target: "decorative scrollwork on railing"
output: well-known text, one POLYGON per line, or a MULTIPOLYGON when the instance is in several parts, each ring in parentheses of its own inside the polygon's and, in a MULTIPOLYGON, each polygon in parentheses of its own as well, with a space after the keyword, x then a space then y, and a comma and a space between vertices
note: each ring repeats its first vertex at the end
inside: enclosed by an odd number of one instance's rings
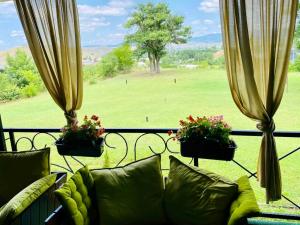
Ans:
POLYGON ((140 135, 139 135, 136 140, 134 144, 134 159, 136 162, 137 158, 137 145, 139 141, 142 137, 144 137, 148 135, 153 135, 159 138, 162 142, 164 146, 163 150, 159 151, 155 151, 149 144, 148 146, 149 150, 154 154, 161 154, 165 153, 166 149, 167 151, 166 143, 165 139, 160 135, 156 133, 144 133, 140 135))
MULTIPOLYGON (((105 151, 109 151, 118 153, 116 162, 114 166, 118 166, 129 159, 134 161, 138 160, 138 155, 144 150, 138 146, 142 145, 146 151, 151 154, 178 154, 180 153, 172 140, 173 138, 166 135, 166 134, 169 129, 134 129, 126 128, 124 129, 106 129, 106 134, 104 138, 105 151), (127 134, 134 134, 133 139, 131 135, 128 139, 127 134), (133 152, 133 158, 127 156, 133 152), (145 144, 145 140, 146 140, 152 144, 145 144)), ((59 131, 59 129, 32 129, 3 129, 6 135, 4 139, 8 146, 10 146, 13 151, 22 150, 35 150, 53 145, 57 139, 59 131), (21 134, 24 136, 18 136, 15 141, 15 134, 21 134)), ((74 166, 79 165, 83 167, 84 163, 76 157, 72 156, 61 156, 63 165, 57 162, 51 163, 54 166, 72 173, 74 172, 74 166), (72 163, 74 160, 75 164, 72 163)), ((238 159, 233 159, 232 163, 240 168, 247 173, 249 178, 257 178, 257 172, 252 170, 247 164, 239 162, 238 159)), ((254 136, 258 137, 261 136, 261 132, 257 131, 233 131, 231 135, 238 136, 254 136)), ((300 132, 275 132, 275 136, 283 137, 300 138, 300 132)), ((281 161, 298 152, 300 152, 300 147, 297 147, 278 158, 281 161)), ((300 209, 299 204, 289 198, 283 194, 283 198, 293 205, 295 208, 300 209)), ((192 164, 195 159, 191 159, 188 163, 192 164)), ((172 129, 174 133, 177 130, 172 129)), ((163 170, 168 170, 167 168, 163 168, 163 170)), ((193 164, 197 164, 195 160, 193 164)))
POLYGON ((116 149, 116 147, 109 144, 108 141, 108 137, 112 135, 116 135, 122 139, 124 141, 125 145, 125 152, 123 156, 122 156, 120 160, 116 165, 117 166, 119 166, 123 161, 124 160, 125 160, 128 154, 129 149, 127 141, 125 137, 119 133, 115 132, 110 132, 105 135, 104 140, 105 146, 106 146, 111 149, 116 149))

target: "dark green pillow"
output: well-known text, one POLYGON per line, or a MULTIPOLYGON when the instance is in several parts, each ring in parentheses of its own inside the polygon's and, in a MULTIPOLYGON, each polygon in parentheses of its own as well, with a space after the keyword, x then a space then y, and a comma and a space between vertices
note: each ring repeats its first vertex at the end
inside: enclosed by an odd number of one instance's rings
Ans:
POLYGON ((26 187, 35 181, 50 174, 50 162, 49 158, 50 154, 50 148, 46 148, 41 150, 28 151, 18 152, 0 152, 0 180, 2 185, 0 185, 0 205, 5 204, 19 192, 26 187))
POLYGON ((55 195, 66 210, 70 217, 70 218, 75 225, 85 225, 94 224, 95 216, 94 212, 96 212, 94 205, 92 203, 92 194, 94 183, 93 179, 87 167, 87 165, 76 172, 62 187, 55 191, 55 195))
POLYGON ((228 221, 228 225, 235 225, 239 224, 242 220, 245 217, 257 214, 260 211, 253 190, 250 185, 249 180, 247 176, 242 176, 237 180, 238 188, 238 196, 233 202, 231 205, 230 210, 230 216, 228 221))
POLYGON ((151 157, 131 163, 123 167, 108 169, 95 170, 91 171, 95 182, 96 197, 100 218, 100 225, 120 225, 124 224, 131 225, 136 225, 141 224, 145 225, 149 224, 154 225, 164 224, 165 218, 162 203, 164 190, 161 169, 161 159, 159 154, 151 157))
POLYGON ((222 225, 227 223, 229 213, 229 209, 233 198, 237 195, 238 185, 231 181, 214 173, 192 166, 183 163, 174 157, 170 155, 170 170, 166 185, 164 203, 167 215, 170 221, 174 224, 183 225, 181 224, 196 225, 222 225))

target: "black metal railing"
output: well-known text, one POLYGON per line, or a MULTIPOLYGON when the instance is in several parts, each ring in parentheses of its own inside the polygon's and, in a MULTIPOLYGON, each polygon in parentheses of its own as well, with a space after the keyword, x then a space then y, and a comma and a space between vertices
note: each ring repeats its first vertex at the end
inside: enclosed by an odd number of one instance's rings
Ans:
MULTIPOLYGON (((111 141, 111 135, 120 140, 118 142, 122 144, 122 154, 118 154, 119 159, 116 161, 114 166, 118 166, 128 158, 129 152, 133 152, 133 157, 130 159, 134 161, 138 159, 138 154, 140 150, 138 146, 142 139, 152 138, 156 138, 155 142, 161 142, 160 147, 154 147, 150 144, 146 146, 149 151, 154 154, 179 154, 179 150, 172 149, 172 138, 167 135, 168 130, 172 130, 175 134, 178 129, 170 128, 157 129, 151 128, 152 129, 136 128, 115 128, 113 129, 106 129, 105 139, 105 149, 116 149, 111 141), (138 136, 127 138, 127 134, 133 134, 138 136), (132 142, 130 146, 129 140, 132 142)), ((0 128, 0 133, 1 135, 1 131, 6 135, 2 136, 0 135, 0 149, 5 149, 5 146, 1 146, 3 144, 13 151, 24 150, 33 150, 41 148, 41 142, 43 147, 53 145, 54 141, 59 137, 60 129, 52 128, 0 128), (45 142, 45 135, 49 139, 45 142)), ((69 158, 62 156, 65 166, 53 161, 52 165, 68 171, 69 172, 73 173, 74 171, 70 162, 70 158, 81 165, 85 164, 76 157, 69 156, 69 158)), ((249 130, 235 130, 231 132, 231 136, 244 137, 258 137, 262 136, 262 132, 249 130)), ((248 178, 257 178, 256 171, 255 171, 237 160, 233 158, 232 162, 248 174, 248 178)), ((300 138, 300 132, 286 132, 279 131, 274 132, 274 136, 284 138, 300 138)), ((289 158, 299 151, 300 147, 297 147, 289 150, 279 157, 279 161, 289 158)), ((286 195, 282 197, 289 202, 295 209, 300 209, 300 203, 293 200, 286 195)), ((198 164, 198 159, 191 159, 190 163, 198 164)), ((253 158, 257 158, 256 153, 253 158)), ((166 170, 169 168, 164 168, 162 169, 166 170)))

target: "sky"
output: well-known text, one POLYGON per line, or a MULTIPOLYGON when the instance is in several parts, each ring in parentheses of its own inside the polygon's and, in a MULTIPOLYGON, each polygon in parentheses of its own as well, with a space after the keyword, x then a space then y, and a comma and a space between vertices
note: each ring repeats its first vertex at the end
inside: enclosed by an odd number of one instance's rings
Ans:
MULTIPOLYGON (((77 0, 79 15, 82 46, 105 46, 118 45, 124 40, 124 36, 130 32, 130 31, 122 27, 138 4, 150 2, 155 3, 162 2, 167 3, 173 14, 184 16, 185 18, 185 25, 192 27, 192 36, 196 37, 214 33, 220 33, 220 25, 218 0, 77 0)), ((0 4, 0 50, 4 50, 20 46, 26 45, 26 39, 13 2, 5 2, 0 4)))

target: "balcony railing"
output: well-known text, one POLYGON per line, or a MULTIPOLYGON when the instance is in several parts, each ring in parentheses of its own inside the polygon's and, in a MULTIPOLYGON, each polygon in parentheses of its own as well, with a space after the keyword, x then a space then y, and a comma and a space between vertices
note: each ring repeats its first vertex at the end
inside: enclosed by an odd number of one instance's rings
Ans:
MULTIPOLYGON (((139 128, 135 129, 129 128, 120 128, 116 129, 106 129, 105 140, 105 151, 108 155, 115 154, 111 160, 112 166, 118 166, 130 161, 135 161, 141 158, 141 152, 147 152, 147 154, 160 154, 165 155, 176 154, 180 157, 178 146, 166 133, 171 130, 175 133, 177 129, 145 129, 139 128)), ((238 174, 247 174, 249 178, 253 179, 257 178, 256 169, 256 163, 260 141, 260 137, 262 136, 262 132, 258 131, 244 130, 234 130, 230 133, 235 139, 246 138, 248 139, 243 141, 244 145, 238 148, 239 157, 235 157, 231 162, 213 162, 206 160, 200 160, 200 166, 205 167, 212 164, 213 168, 217 169, 216 165, 220 165, 218 169, 224 172, 227 168, 231 174, 234 174, 238 167, 241 172, 238 174), (248 142, 255 143, 257 148, 253 149, 248 149, 248 142), (251 153, 249 158, 249 150, 251 153)), ((4 140, 1 140, 1 134, 0 137, 0 149, 5 147, 1 145, 7 145, 7 149, 14 151, 25 150, 33 150, 48 146, 54 145, 54 141, 59 138, 60 129, 52 128, 3 128, 4 136, 4 140)), ((283 198, 287 201, 289 206, 285 205, 274 205, 278 208, 281 207, 290 208, 300 213, 300 200, 299 191, 300 187, 299 178, 299 166, 294 174, 292 170, 287 182, 294 179, 298 185, 291 185, 291 190, 284 190, 283 198)), ((61 157, 61 160, 52 160, 52 166, 61 169, 66 170, 72 174, 75 170, 76 166, 92 163, 94 166, 98 166, 93 163, 96 159, 87 159, 83 157, 73 157, 59 156, 54 148, 51 149, 55 151, 56 157, 61 157)), ((300 148, 297 142, 295 146, 290 150, 285 149, 283 153, 279 155, 280 165, 284 162, 291 163, 295 166, 300 158, 298 153, 300 148)), ((300 132, 292 132, 278 131, 273 134, 279 139, 284 139, 283 147, 288 140, 298 141, 300 136, 300 132)), ((185 159, 189 163, 193 163, 198 165, 198 159, 185 159)), ((163 164, 163 170, 168 170, 167 163, 163 164)), ((282 173, 283 178, 286 176, 282 173)), ((236 141, 238 145, 240 141, 236 141)))

